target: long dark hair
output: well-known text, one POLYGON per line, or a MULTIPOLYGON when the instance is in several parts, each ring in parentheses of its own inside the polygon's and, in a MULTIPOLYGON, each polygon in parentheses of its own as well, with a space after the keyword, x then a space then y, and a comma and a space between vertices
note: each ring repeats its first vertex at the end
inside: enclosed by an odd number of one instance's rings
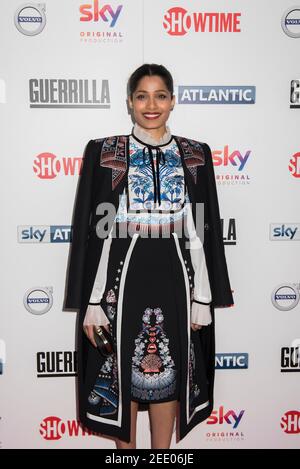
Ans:
POLYGON ((152 64, 145 63, 136 69, 131 75, 128 81, 128 95, 133 99, 133 94, 137 88, 140 80, 145 76, 154 76, 152 75, 159 76, 163 80, 167 88, 170 93, 172 99, 174 91, 173 78, 170 72, 162 65, 151 63, 152 64))

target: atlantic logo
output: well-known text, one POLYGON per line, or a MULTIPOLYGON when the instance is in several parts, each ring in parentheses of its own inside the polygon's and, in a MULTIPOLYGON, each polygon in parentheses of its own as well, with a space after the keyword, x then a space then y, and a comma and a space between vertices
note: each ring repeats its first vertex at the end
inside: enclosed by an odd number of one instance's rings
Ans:
POLYGON ((224 245, 237 245, 236 222, 234 218, 229 218, 225 223, 224 219, 221 219, 221 225, 223 236, 224 245))
POLYGON ((21 243, 67 243, 71 242, 71 232, 72 226, 68 225, 50 225, 52 226, 44 225, 19 225, 18 228, 18 242, 21 243))
POLYGON ((298 344, 297 346, 287 347, 282 347, 281 350, 281 372, 300 372, 300 346, 299 341, 298 339, 298 344))
POLYGON ((246 410, 242 410, 238 412, 236 412, 233 410, 224 411, 224 406, 220 406, 218 410, 213 410, 210 416, 207 420, 206 423, 209 425, 221 424, 219 425, 226 424, 232 426, 233 429, 237 428, 240 423, 245 411, 246 410))
POLYGON ((291 410, 289 411, 288 411, 282 416, 280 425, 284 432, 288 434, 300 434, 300 411, 296 410, 291 410))
POLYGON ((37 352, 36 356, 37 378, 43 378, 63 377, 76 376, 77 374, 77 355, 76 351, 40 351, 42 352, 37 352))
POLYGON ((300 178, 300 152, 295 152, 297 153, 293 154, 292 158, 290 159, 288 168, 293 177, 298 178, 300 178))
POLYGON ((109 109, 111 105, 108 79, 99 80, 93 79, 43 79, 33 78, 29 80, 29 96, 30 108, 80 108, 109 109))
POLYGON ((96 433, 91 431, 90 430, 82 427, 79 421, 75 420, 66 420, 65 422, 57 416, 49 416, 44 418, 40 425, 39 431, 42 438, 49 441, 55 441, 59 440, 64 437, 79 437, 93 435, 96 433))
POLYGON ((248 353, 216 353, 215 358, 215 368, 218 369, 248 369, 248 353))
POLYGON ((270 240, 273 241, 299 241, 300 239, 300 223, 271 223, 270 226, 270 240))
POLYGON ((188 104, 199 105, 206 104, 210 105, 215 104, 232 104, 236 105, 241 104, 254 104, 256 97, 256 86, 242 86, 238 85, 226 86, 215 86, 193 85, 190 86, 180 85, 178 87, 178 93, 177 104, 188 104))
POLYGON ((37 177, 41 179, 55 179, 58 175, 71 176, 78 175, 81 173, 82 163, 82 157, 64 157, 58 158, 55 154, 48 152, 44 152, 37 155, 33 163, 33 170, 37 177))
POLYGON ((200 33, 236 33, 241 32, 240 24, 241 18, 241 12, 189 12, 184 8, 176 6, 169 9, 164 16, 163 23, 163 27, 168 34, 172 36, 183 36, 189 32, 200 33))
POLYGON ((300 108, 300 79, 295 79, 291 81, 290 90, 290 108, 300 108))

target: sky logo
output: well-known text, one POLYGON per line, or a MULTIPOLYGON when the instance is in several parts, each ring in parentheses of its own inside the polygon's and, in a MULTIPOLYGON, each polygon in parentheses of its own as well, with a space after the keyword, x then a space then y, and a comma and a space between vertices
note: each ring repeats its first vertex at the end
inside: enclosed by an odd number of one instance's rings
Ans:
POLYGON ((224 412, 224 406, 220 406, 218 410, 213 410, 210 416, 207 420, 206 423, 210 425, 217 424, 226 424, 231 425, 234 429, 237 428, 244 414, 245 410, 241 410, 238 414, 234 410, 230 410, 225 413, 224 412))
POLYGON ((18 242, 21 243, 67 243, 71 242, 71 225, 53 225, 49 226, 33 225, 29 225, 27 226, 18 226, 18 242))
POLYGON ((101 8, 99 8, 99 0, 94 0, 93 4, 85 4, 80 6, 79 9, 81 14, 80 21, 85 22, 93 21, 96 22, 100 21, 107 23, 109 27, 114 27, 116 23, 122 9, 124 5, 119 5, 115 11, 113 9, 110 4, 106 4, 101 8))
POLYGON ((285 241, 299 241, 300 239, 300 224, 298 223, 281 224, 277 223, 271 223, 270 226, 270 240, 285 241))

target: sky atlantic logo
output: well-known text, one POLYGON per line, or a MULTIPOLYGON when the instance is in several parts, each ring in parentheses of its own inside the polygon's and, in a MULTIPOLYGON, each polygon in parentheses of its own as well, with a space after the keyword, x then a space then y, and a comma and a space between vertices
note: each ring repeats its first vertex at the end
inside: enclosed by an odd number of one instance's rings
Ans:
POLYGON ((216 104, 223 105, 228 104, 232 104, 236 105, 240 104, 254 104, 256 97, 256 86, 243 86, 239 85, 225 86, 217 86, 195 85, 187 86, 189 85, 178 85, 178 92, 177 103, 181 105, 186 104, 201 105, 205 104, 209 105, 216 104))
POLYGON ((70 243, 72 238, 71 236, 72 230, 72 226, 68 225, 53 225, 49 226, 41 225, 18 225, 18 242, 21 243, 66 243, 70 243))
POLYGON ((163 23, 163 27, 168 34, 172 36, 183 36, 189 32, 200 33, 234 33, 241 32, 240 24, 241 18, 241 12, 189 12, 184 8, 175 6, 169 9, 164 16, 163 23))
POLYGON ((39 3, 39 4, 29 2, 24 4, 16 10, 14 17, 14 21, 15 25, 19 32, 25 35, 29 36, 33 36, 38 34, 42 32, 46 24, 46 18, 45 14, 46 6, 47 5, 39 3))
POLYGON ((81 173, 82 163, 82 157, 63 157, 59 159, 57 156, 52 153, 48 152, 43 152, 36 156, 33 165, 33 170, 37 177, 44 180, 55 179, 58 175, 71 176, 78 175, 81 173))
POLYGON ((270 240, 273 241, 299 241, 300 239, 300 223, 271 223, 270 226, 270 240))
POLYGON ((218 369, 248 369, 248 353, 216 353, 215 360, 215 368, 218 369))
POLYGON ((42 438, 49 441, 55 441, 59 440, 64 437, 76 437, 87 436, 96 434, 88 429, 82 427, 79 421, 75 420, 66 420, 65 422, 57 416, 49 416, 44 418, 40 425, 39 431, 42 438))
POLYGON ((111 106, 109 84, 107 79, 98 80, 94 79, 43 79, 33 78, 29 80, 29 96, 30 108, 80 108, 109 109, 111 106))

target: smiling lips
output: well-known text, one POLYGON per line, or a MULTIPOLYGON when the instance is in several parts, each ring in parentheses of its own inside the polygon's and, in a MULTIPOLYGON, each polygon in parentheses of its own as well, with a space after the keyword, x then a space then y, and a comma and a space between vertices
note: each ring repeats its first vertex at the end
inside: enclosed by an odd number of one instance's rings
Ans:
POLYGON ((146 113, 142 115, 147 119, 155 119, 159 117, 160 115, 160 113, 146 113))

